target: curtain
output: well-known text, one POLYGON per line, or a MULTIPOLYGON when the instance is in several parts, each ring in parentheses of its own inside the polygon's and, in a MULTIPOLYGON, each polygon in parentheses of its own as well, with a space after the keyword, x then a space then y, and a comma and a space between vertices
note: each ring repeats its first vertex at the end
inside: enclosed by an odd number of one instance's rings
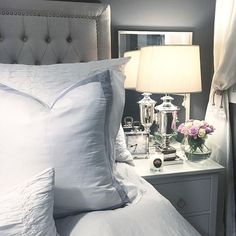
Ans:
POLYGON ((235 226, 235 209, 234 188, 232 144, 229 111, 229 89, 236 81, 236 47, 235 43, 236 35, 236 0, 216 0, 215 20, 214 43, 214 72, 211 89, 208 106, 205 119, 207 121, 215 127, 215 131, 212 136, 209 137, 207 141, 208 145, 212 148, 212 158, 216 161, 224 166, 226 170, 225 180, 224 184, 225 190, 225 213, 224 215, 226 235, 228 236, 232 236, 236 235, 235 226))

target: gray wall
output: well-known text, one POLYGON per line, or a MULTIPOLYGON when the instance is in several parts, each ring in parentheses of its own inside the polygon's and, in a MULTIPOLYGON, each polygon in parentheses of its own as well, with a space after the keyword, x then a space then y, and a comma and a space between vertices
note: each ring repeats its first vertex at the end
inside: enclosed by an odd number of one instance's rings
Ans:
MULTIPOLYGON (((101 2, 110 4, 112 11, 112 32, 113 56, 117 56, 117 31, 126 29, 135 30, 162 30, 185 31, 193 31, 193 44, 199 44, 201 49, 202 83, 203 81, 203 92, 199 94, 192 94, 192 104, 195 103, 191 108, 191 116, 196 119, 203 119, 205 113, 213 70, 213 59, 212 55, 213 41, 213 28, 214 20, 215 0, 136 0, 101 0, 101 2)), ((138 111, 136 103, 140 96, 134 92, 128 92, 127 96, 125 112, 126 114, 135 112, 137 116, 138 111)))

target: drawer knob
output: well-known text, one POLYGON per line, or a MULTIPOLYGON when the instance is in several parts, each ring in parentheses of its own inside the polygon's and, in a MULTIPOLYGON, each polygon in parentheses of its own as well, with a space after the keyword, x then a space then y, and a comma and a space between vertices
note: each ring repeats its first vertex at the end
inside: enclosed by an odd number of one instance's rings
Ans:
POLYGON ((186 205, 186 203, 182 198, 178 200, 177 204, 178 208, 183 209, 186 205))

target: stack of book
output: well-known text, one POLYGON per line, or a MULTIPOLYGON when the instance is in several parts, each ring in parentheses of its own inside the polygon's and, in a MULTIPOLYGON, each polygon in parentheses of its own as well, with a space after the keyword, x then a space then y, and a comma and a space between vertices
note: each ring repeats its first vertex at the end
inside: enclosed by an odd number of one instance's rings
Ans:
POLYGON ((168 161, 164 161, 163 165, 165 166, 179 164, 183 164, 184 161, 181 157, 177 156, 176 156, 175 160, 168 161))
POLYGON ((157 147, 156 148, 157 151, 162 152, 162 153, 164 157, 164 165, 166 166, 168 165, 181 164, 183 163, 183 159, 177 155, 176 150, 176 149, 172 147, 168 147, 168 149, 157 147))

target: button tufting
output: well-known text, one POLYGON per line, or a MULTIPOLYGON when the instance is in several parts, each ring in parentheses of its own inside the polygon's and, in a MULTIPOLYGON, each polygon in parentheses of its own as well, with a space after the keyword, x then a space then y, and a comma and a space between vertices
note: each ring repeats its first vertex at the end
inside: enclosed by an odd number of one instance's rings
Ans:
POLYGON ((40 65, 41 64, 40 61, 36 60, 35 63, 35 65, 40 65))
POLYGON ((4 38, 0 35, 0 42, 3 42, 4 38))
POLYGON ((22 39, 23 42, 27 42, 28 38, 27 36, 23 36, 22 39))
POLYGON ((12 64, 17 64, 17 60, 12 60, 12 64))
POLYGON ((56 60, 58 61, 55 63, 59 64, 63 62, 61 60, 56 60))
POLYGON ((72 42, 72 40, 71 36, 68 36, 67 38, 67 42, 70 43, 72 42))
POLYGON ((50 43, 51 41, 51 39, 48 35, 45 39, 45 40, 46 43, 50 43))

